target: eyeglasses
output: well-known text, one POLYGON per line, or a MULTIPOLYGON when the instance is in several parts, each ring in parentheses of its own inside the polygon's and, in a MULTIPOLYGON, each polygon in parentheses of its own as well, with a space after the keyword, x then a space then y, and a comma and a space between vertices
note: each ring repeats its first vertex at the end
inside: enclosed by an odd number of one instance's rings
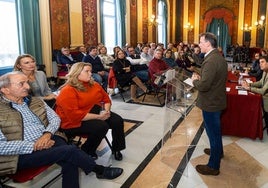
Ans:
POLYGON ((28 81, 23 81, 19 82, 16 82, 18 83, 12 82, 9 84, 14 84, 15 85, 19 88, 22 88, 25 84, 29 85, 28 81))

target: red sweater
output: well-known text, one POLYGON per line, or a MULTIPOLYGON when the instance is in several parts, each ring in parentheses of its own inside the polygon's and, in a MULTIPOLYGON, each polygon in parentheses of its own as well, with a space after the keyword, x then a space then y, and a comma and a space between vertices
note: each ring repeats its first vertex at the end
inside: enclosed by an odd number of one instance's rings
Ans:
POLYGON ((60 116, 61 120, 61 128, 65 129, 74 128, 81 126, 81 122, 85 115, 91 110, 94 105, 100 105, 101 102, 107 103, 111 103, 111 101, 108 95, 98 83, 94 83, 94 85, 90 86, 88 86, 85 82, 84 86, 88 89, 85 91, 80 91, 73 87, 69 85, 67 85, 61 89, 59 96, 57 97, 56 104, 56 113, 60 116))
POLYGON ((159 59, 153 58, 149 64, 149 75, 151 78, 151 79, 153 83, 156 77, 155 78, 154 74, 160 74, 166 70, 170 68, 169 67, 162 59, 159 59))

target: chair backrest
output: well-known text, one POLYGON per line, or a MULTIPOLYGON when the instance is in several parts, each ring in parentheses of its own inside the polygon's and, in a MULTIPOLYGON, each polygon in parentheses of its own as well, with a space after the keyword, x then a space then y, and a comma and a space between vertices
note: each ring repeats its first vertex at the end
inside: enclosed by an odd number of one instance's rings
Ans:
POLYGON ((117 84, 117 82, 113 68, 110 68, 108 76, 108 87, 110 88, 114 88, 112 89, 116 88, 117 84))

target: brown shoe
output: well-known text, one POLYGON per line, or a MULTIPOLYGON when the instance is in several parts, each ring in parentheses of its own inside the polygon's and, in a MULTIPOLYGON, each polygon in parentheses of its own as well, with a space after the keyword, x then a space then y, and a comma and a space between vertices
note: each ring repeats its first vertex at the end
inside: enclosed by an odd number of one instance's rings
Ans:
POLYGON ((216 176, 219 175, 220 171, 215 169, 213 169, 209 167, 206 165, 197 165, 196 168, 197 172, 201 173, 199 174, 208 175, 212 175, 216 176))
MULTIPOLYGON (((204 151, 205 154, 210 155, 210 149, 209 148, 205 148, 204 151)), ((221 157, 222 158, 225 156, 222 154, 221 157)))

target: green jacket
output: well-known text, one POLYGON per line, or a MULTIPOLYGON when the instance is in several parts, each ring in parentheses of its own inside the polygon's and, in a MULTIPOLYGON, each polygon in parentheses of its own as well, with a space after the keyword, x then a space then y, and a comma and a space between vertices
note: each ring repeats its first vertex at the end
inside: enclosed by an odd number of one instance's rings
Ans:
POLYGON ((255 93, 261 94, 263 99, 263 104, 265 112, 268 112, 268 74, 267 72, 263 72, 261 80, 258 81, 250 84, 250 90, 255 93))
POLYGON ((226 83, 228 70, 227 69, 227 63, 223 56, 219 53, 217 49, 214 49, 206 56, 205 57, 201 67, 201 78, 202 79, 193 81, 193 83, 194 87, 198 90, 198 94, 196 106, 197 106, 201 109, 208 112, 213 112, 223 110, 226 108, 226 83))
MULTIPOLYGON (((21 114, 16 110, 17 109, 12 108, 11 104, 0 97, 0 127, 1 131, 5 136, 7 139, 7 141, 18 140, 23 140, 23 122, 21 114)), ((0 156, 0 176, 2 175, 9 174, 13 174, 16 172, 17 168, 18 159, 18 155, 12 155, 8 156, 0 156)), ((30 99, 29 103, 29 107, 36 116, 39 117, 43 124, 46 126, 48 125, 48 121, 44 102, 40 99, 34 97, 30 99)))

